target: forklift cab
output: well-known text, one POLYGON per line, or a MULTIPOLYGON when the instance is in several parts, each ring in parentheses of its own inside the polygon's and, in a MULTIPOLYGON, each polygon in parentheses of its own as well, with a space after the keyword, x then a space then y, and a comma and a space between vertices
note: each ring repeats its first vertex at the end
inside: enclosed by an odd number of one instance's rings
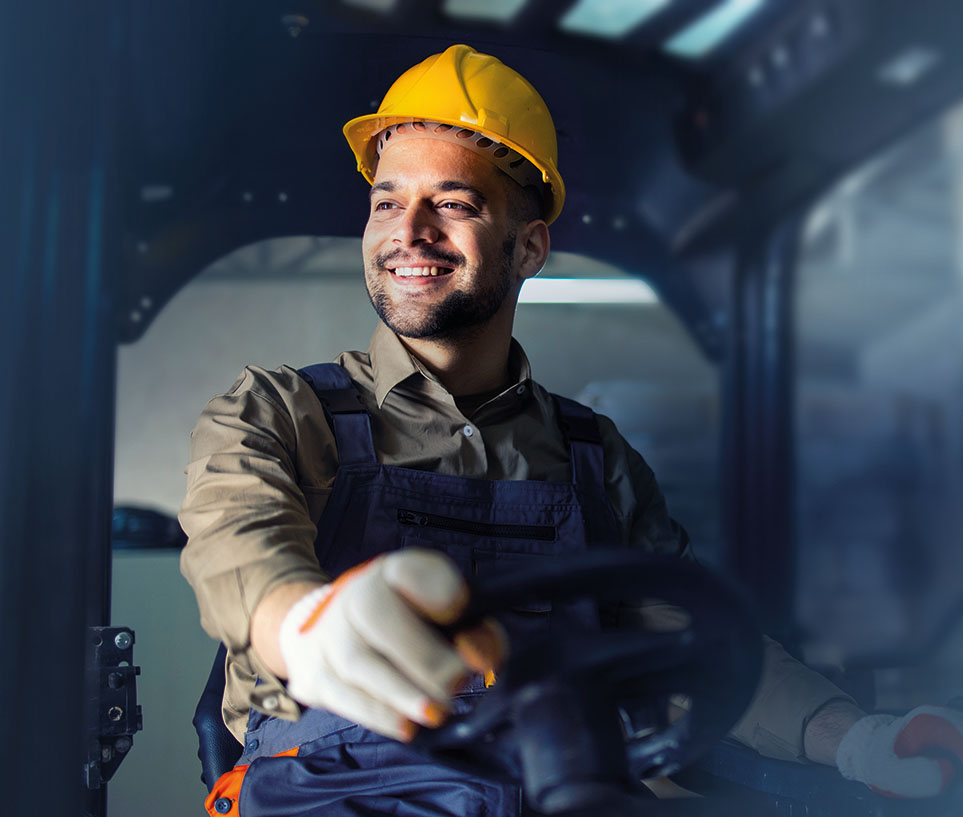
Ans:
MULTIPOLYGON (((532 81, 553 111, 568 200, 552 230, 553 256, 518 312, 516 332, 540 381, 607 414, 653 466, 674 516, 690 531, 698 558, 744 588, 761 628, 873 710, 897 711, 959 697, 963 468, 963 250, 963 59, 957 42, 963 11, 955 1, 668 0, 664 2, 311 0, 290 4, 107 3, 95 9, 56 1, 3 9, 0 86, 4 100, 0 245, 4 250, 2 448, 0 591, 9 662, 0 677, 18 747, 2 765, 12 814, 199 814, 201 798, 190 720, 214 651, 175 563, 183 540, 175 521, 190 430, 206 399, 226 389, 244 363, 308 365, 365 345, 374 323, 360 281, 359 241, 368 195, 340 132, 344 121, 375 109, 393 77, 426 56, 461 41, 500 58, 532 81)), ((691 813, 711 814, 714 794, 732 784, 753 790, 783 814, 958 814, 959 797, 920 804, 888 801, 840 780, 835 771, 763 760, 740 747, 722 744, 689 771, 689 784, 711 794, 691 813)))

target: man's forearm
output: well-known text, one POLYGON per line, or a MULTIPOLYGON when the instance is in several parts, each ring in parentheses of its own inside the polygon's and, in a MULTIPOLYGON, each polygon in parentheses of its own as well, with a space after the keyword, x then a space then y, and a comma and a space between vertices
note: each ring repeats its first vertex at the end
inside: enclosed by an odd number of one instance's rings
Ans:
POLYGON ((287 667, 280 648, 279 637, 281 623, 287 613, 295 603, 320 584, 300 581, 276 587, 264 596, 256 607, 251 619, 251 642, 257 654, 269 670, 278 677, 284 679, 288 677, 287 667))
POLYGON ((857 720, 863 717, 865 713, 849 701, 841 700, 832 700, 823 705, 809 720, 804 733, 804 752, 809 761, 835 766, 836 762, 836 752, 841 740, 857 720))

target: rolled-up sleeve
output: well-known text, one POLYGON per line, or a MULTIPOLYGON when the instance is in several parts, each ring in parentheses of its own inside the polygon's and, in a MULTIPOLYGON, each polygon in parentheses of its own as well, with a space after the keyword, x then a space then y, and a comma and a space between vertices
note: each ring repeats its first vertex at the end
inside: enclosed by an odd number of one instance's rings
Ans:
POLYGON ((790 656, 780 644, 764 636, 764 659, 759 685, 750 706, 730 733, 732 737, 766 756, 782 760, 805 762, 804 739, 805 730, 812 716, 827 703, 833 700, 845 700, 855 704, 854 700, 827 679, 790 656))
POLYGON ((326 581, 314 553, 316 525, 331 488, 336 467, 336 454, 333 440, 315 396, 293 370, 285 368, 271 373, 252 366, 244 370, 230 391, 209 401, 191 435, 186 494, 178 518, 189 539, 181 555, 181 570, 196 592, 203 629, 226 645, 233 660, 280 692, 281 686, 259 662, 250 645, 250 618, 259 601, 276 586, 301 580, 326 581), (298 460, 298 451, 307 448, 316 453, 310 468, 298 460))

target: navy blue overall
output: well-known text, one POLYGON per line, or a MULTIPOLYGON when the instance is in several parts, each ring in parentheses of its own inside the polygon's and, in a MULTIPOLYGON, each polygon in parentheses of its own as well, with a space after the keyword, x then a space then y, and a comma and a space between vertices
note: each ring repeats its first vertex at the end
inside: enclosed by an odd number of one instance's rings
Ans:
MULTIPOLYGON (((524 560, 582 550, 591 545, 617 543, 621 538, 605 494, 602 445, 592 410, 564 398, 558 398, 562 427, 571 451, 572 482, 501 481, 456 477, 377 463, 369 419, 346 372, 337 364, 320 364, 301 371, 320 398, 334 432, 340 460, 333 490, 319 524, 316 548, 319 562, 331 576, 382 552, 405 547, 428 547, 446 552, 468 576, 512 568, 524 560)), ((402 744, 380 736, 327 711, 311 709, 296 724, 251 711, 241 764, 251 764, 245 775, 238 804, 241 817, 339 817, 388 814, 409 817, 514 817, 524 810, 517 787, 479 780, 434 762, 402 744), (273 756, 298 746, 298 756, 273 756)), ((536 601, 506 622, 511 634, 513 628, 591 626, 596 610, 576 605, 561 610, 536 601)), ((484 690, 478 678, 455 703, 455 712, 470 708, 470 699, 484 690)))

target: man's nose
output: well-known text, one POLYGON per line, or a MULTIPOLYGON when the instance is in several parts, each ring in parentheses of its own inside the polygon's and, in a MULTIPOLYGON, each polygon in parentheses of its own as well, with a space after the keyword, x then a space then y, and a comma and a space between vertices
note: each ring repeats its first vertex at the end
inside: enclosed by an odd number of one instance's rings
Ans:
POLYGON ((434 210, 428 203, 418 203, 408 207, 396 222, 392 237, 395 242, 405 246, 411 246, 421 243, 434 243, 438 241, 440 235, 434 210))

